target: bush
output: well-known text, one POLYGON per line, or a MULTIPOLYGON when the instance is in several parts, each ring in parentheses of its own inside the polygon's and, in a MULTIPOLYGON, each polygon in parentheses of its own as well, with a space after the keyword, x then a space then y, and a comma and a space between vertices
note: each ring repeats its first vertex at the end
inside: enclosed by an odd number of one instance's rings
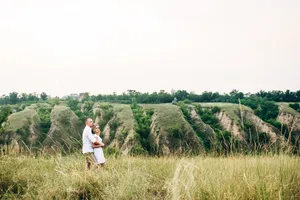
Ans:
POLYGON ((134 156, 141 155, 147 155, 147 151, 140 145, 139 145, 132 147, 132 148, 130 152, 130 155, 134 156))
POLYGON ((110 141, 114 140, 116 132, 116 130, 111 130, 110 132, 109 139, 110 141))
POLYGON ((104 148, 104 154, 107 155, 111 155, 116 156, 120 155, 120 150, 118 148, 112 147, 108 147, 104 148))
POLYGON ((171 128, 169 132, 171 133, 171 137, 173 137, 181 140, 183 139, 185 135, 184 133, 184 129, 183 125, 181 126, 178 124, 175 125, 175 126, 171 128))
POLYGON ((242 99, 241 103, 252 108, 253 110, 254 108, 254 113, 259 116, 262 120, 267 121, 271 119, 276 119, 279 113, 279 107, 275 102, 269 101, 264 98, 260 98, 252 98, 242 99))
POLYGON ((187 105, 182 101, 179 101, 177 105, 179 106, 185 118, 188 122, 191 122, 191 117, 189 112, 188 109, 187 105))
POLYGON ((24 128, 20 128, 16 130, 17 135, 20 137, 21 141, 22 141, 26 144, 29 144, 29 138, 30 132, 29 127, 22 127, 24 128))
POLYGON ((270 137, 267 133, 263 132, 260 132, 256 134, 251 135, 253 136, 252 137, 253 142, 257 142, 259 144, 269 144, 270 142, 270 137))
POLYGON ((76 111, 78 108, 79 101, 73 98, 69 98, 67 101, 67 105, 69 106, 71 110, 76 111))
POLYGON ((143 149, 149 152, 151 151, 150 144, 148 140, 148 137, 150 133, 150 126, 152 122, 152 116, 154 113, 155 112, 151 109, 144 109, 136 104, 137 103, 133 103, 131 106, 132 111, 135 119, 137 122, 136 127, 135 125, 135 130, 138 135, 138 142, 139 140, 141 144, 143 149))
POLYGON ((109 125, 111 126, 109 127, 113 130, 116 130, 120 125, 120 123, 116 120, 112 120, 114 121, 111 121, 109 125))
POLYGON ((124 138, 126 138, 128 134, 128 131, 124 129, 121 131, 121 135, 122 134, 124 138))
POLYGON ((278 129, 281 130, 281 128, 282 124, 278 121, 275 119, 269 119, 266 121, 278 129))
POLYGON ((184 102, 182 103, 188 104, 192 104, 194 102, 188 99, 186 99, 182 101, 184 102))
POLYGON ((221 109, 220 107, 214 106, 211 110, 212 114, 218 113, 222 110, 221 109))
POLYGON ((298 103, 292 103, 294 104, 289 104, 290 107, 299 112, 300 112, 300 104, 298 103))
POLYGON ((51 111, 52 109, 49 107, 43 106, 39 106, 37 110, 38 116, 39 114, 40 122, 40 126, 42 130, 43 133, 48 133, 49 130, 51 126, 51 117, 50 119, 51 111))
MULTIPOLYGON (((103 104, 99 107, 103 110, 104 114, 101 121, 100 120, 100 124, 99 124, 101 129, 103 130, 105 126, 108 122, 113 116, 114 112, 113 114, 113 106, 110 104, 103 104)), ((97 115, 101 115, 99 114, 101 113, 97 114, 97 115)), ((99 111, 100 113, 100 110, 99 111)))

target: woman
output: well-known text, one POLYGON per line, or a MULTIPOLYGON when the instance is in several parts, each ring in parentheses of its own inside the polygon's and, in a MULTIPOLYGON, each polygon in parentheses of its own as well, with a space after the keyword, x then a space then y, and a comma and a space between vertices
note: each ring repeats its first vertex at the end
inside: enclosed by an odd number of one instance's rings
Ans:
POLYGON ((100 145, 98 146, 94 146, 93 144, 94 151, 94 155, 96 159, 98 165, 103 166, 104 166, 105 160, 105 159, 102 147, 104 147, 104 143, 102 142, 102 138, 100 136, 100 132, 101 134, 100 128, 98 124, 94 124, 93 130, 94 136, 96 139, 96 140, 100 142, 100 145))

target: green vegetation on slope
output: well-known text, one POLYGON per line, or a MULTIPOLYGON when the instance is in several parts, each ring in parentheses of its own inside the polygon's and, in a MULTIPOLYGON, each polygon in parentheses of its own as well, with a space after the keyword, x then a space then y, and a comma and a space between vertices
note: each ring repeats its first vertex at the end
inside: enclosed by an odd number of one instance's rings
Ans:
POLYGON ((198 104, 195 104, 199 115, 204 122, 208 124, 214 129, 221 147, 217 147, 218 151, 222 151, 223 149, 230 152, 258 154, 265 152, 275 152, 279 150, 282 142, 279 138, 279 131, 268 123, 262 121, 259 117, 255 116, 253 110, 243 105, 228 103, 202 103, 198 104), (220 112, 224 112, 225 114, 220 114, 220 112), (227 130, 221 130, 224 128, 227 130), (226 115, 228 118, 226 120, 226 115), (222 120, 222 122, 218 120, 222 120))
POLYGON ((223 129, 219 122, 219 121, 215 115, 216 113, 220 112, 220 108, 216 106, 210 107, 203 107, 199 104, 196 104, 196 111, 203 121, 205 123, 211 126, 215 132, 216 133, 216 137, 218 142, 213 147, 212 145, 213 150, 222 153, 223 149, 224 150, 226 154, 236 146, 237 144, 234 145, 233 143, 237 143, 238 142, 238 138, 233 138, 232 133, 228 131, 223 129))
POLYGON ((8 106, 0 106, 0 134, 1 134, 6 131, 8 124, 6 124, 7 120, 8 120, 8 116, 12 113, 12 109, 8 106))
POLYGON ((100 117, 99 121, 100 119, 99 126, 100 124, 100 129, 103 130, 105 126, 112 118, 114 113, 113 110, 113 105, 108 103, 103 103, 96 105, 95 113, 94 111, 96 117, 100 117))
MULTIPOLYGON (((197 122, 192 118, 191 113, 191 107, 195 107, 194 106, 190 104, 186 105, 184 101, 179 101, 177 104, 180 108, 186 120, 191 126, 196 133, 200 140, 203 141, 203 144, 206 150, 210 150, 213 146, 214 141, 214 137, 209 136, 209 135, 202 130, 197 122)), ((188 101, 187 103, 189 103, 188 101)), ((207 131, 206 129, 205 131, 207 131)))
POLYGON ((36 109, 40 119, 40 127, 43 133, 40 139, 41 143, 45 138, 50 129, 51 125, 51 121, 50 114, 51 116, 52 107, 48 104, 37 104, 37 109, 36 109))
POLYGON ((137 154, 143 154, 148 152, 148 153, 152 154, 156 152, 157 150, 155 145, 149 140, 150 130, 150 126, 152 122, 152 116, 154 113, 153 109, 145 109, 142 107, 137 105, 135 98, 133 98, 131 108, 135 119, 137 123, 135 129, 135 130, 138 135, 138 139, 141 144, 141 147, 138 146, 133 149, 132 148, 132 153, 136 155, 137 154))
POLYGON ((263 98, 249 98, 247 99, 243 99, 242 98, 241 103, 253 109, 255 114, 263 120, 271 124, 275 127, 280 130, 281 128, 281 123, 276 120, 277 117, 279 113, 279 107, 275 102, 269 101, 263 98))
MULTIPOLYGON (((130 150, 137 152, 144 152, 144 150, 150 153, 168 155, 161 152, 178 153, 191 151, 200 152, 204 149, 200 146, 204 146, 207 152, 212 151, 218 148, 218 152, 232 150, 238 139, 232 135, 237 136, 231 126, 229 129, 222 119, 227 118, 227 124, 236 124, 239 130, 236 129, 243 137, 238 138, 244 142, 237 147, 238 151, 247 153, 254 149, 258 151, 270 151, 269 145, 273 143, 268 130, 273 128, 268 124, 264 124, 260 122, 254 114, 253 110, 243 105, 228 103, 192 103, 188 100, 181 102, 176 106, 169 104, 141 104, 131 108, 126 104, 112 104, 100 102, 93 102, 87 99, 83 103, 70 98, 67 102, 60 103, 60 105, 67 103, 70 108, 82 118, 77 121, 81 128, 84 124, 85 117, 98 117, 102 132, 102 136, 104 139, 104 127, 109 124, 109 135, 107 144, 123 153, 127 146, 131 146, 130 150), (208 134, 198 127, 199 121, 211 127, 218 141, 211 142, 208 134), (200 119, 197 123, 193 117, 192 119, 191 112, 194 108, 197 112, 194 116, 198 114, 200 119), (250 119, 252 115, 257 119, 250 119), (200 104, 201 110, 196 106, 200 104)), ((51 124, 50 120, 51 106, 43 103, 32 104, 24 109, 22 105, 16 105, 10 106, 13 110, 13 118, 7 121, 12 123, 7 129, 17 134, 11 134, 10 140, 13 138, 31 145, 33 141, 43 143, 43 139, 50 130, 49 128, 51 124)), ((57 124, 51 127, 58 132, 67 133, 66 137, 71 137, 65 127, 70 126, 74 130, 73 125, 68 124, 68 120, 62 118, 61 121, 67 120, 65 124, 61 124, 59 128, 55 128, 57 124)), ((291 108, 288 103, 278 103, 280 109, 279 113, 283 112, 283 109, 296 116, 300 114, 291 108)), ((269 105, 267 102, 267 106, 263 107, 260 104, 255 108, 269 117, 266 111, 269 105)), ((289 133, 284 135, 286 140, 289 138, 289 133)), ((297 143, 294 137, 291 137, 293 141, 297 143)), ((258 103, 255 101, 248 101, 251 103, 258 103)), ((2 137, 3 141, 9 137, 2 137)), ((79 128, 80 135, 82 130, 79 128)), ((273 106, 269 108, 277 108, 273 106)))
POLYGON ((84 122, 86 118, 91 117, 91 118, 95 118, 93 111, 94 102, 92 101, 85 101, 84 103, 80 103, 78 100, 71 98, 70 97, 67 101, 67 105, 77 116, 80 120, 80 121, 84 122))
POLYGON ((252 111, 249 107, 242 105, 230 103, 199 103, 199 105, 205 109, 205 108, 218 109, 216 110, 211 110, 214 111, 213 114, 218 112, 220 111, 219 108, 227 114, 228 114, 230 118, 234 120, 235 124, 239 125, 237 126, 242 126, 241 117, 240 118, 241 114, 240 108, 244 111, 252 111))
POLYGON ((289 106, 290 107, 297 111, 298 112, 300 112, 300 103, 293 103, 289 104, 289 106))

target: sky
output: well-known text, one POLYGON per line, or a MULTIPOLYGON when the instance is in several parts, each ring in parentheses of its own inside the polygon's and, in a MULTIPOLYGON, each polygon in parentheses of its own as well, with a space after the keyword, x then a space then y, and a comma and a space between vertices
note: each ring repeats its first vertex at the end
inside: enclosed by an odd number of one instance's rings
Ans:
POLYGON ((169 92, 173 89, 182 89, 199 93, 204 91, 229 92, 233 89, 253 93, 263 90, 290 90, 295 91, 300 89, 300 0, 294 0, 190 0, 185 1, 179 0, 113 0, 109 1, 99 0, 92 1, 60 0, 43 1, 37 0, 2 0, 0 4, 0 95, 15 91, 19 93, 44 92, 53 96, 61 96, 72 93, 87 92, 94 94, 119 94, 131 88, 141 92, 150 92, 162 90, 169 92))

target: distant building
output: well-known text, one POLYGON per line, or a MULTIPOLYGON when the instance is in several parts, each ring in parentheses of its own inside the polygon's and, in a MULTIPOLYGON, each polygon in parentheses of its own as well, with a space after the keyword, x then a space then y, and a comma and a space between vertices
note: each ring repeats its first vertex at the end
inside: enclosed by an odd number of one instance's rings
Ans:
POLYGON ((81 93, 79 94, 73 93, 69 95, 67 95, 62 97, 62 99, 67 100, 65 99, 71 98, 79 100, 81 100, 81 98, 80 94, 83 94, 81 93))
POLYGON ((171 93, 173 96, 176 92, 176 90, 175 89, 171 89, 171 93))
POLYGON ((79 95, 77 94, 71 94, 68 96, 76 99, 79 99, 79 95))
POLYGON ((85 93, 79 93, 79 97, 78 100, 81 101, 82 101, 82 100, 84 97, 85 93))

